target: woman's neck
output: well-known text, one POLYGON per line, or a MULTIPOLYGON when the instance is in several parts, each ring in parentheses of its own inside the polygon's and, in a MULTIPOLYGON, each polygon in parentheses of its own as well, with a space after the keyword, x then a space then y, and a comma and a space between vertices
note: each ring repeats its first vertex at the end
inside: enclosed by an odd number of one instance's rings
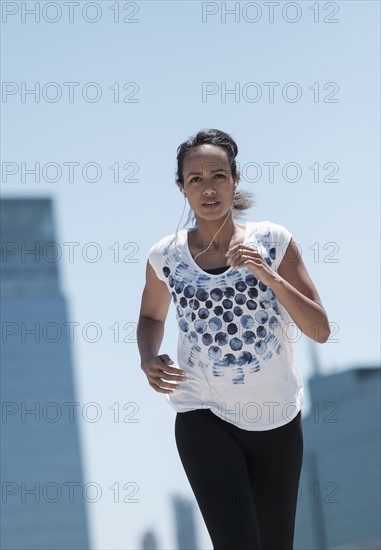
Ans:
POLYGON ((224 222, 220 220, 215 220, 211 221, 201 220, 197 221, 197 227, 191 232, 193 245, 200 248, 200 250, 212 243, 209 249, 210 252, 217 251, 223 248, 227 248, 231 242, 242 239, 242 235, 245 230, 245 225, 238 224, 231 218, 221 227, 224 222))

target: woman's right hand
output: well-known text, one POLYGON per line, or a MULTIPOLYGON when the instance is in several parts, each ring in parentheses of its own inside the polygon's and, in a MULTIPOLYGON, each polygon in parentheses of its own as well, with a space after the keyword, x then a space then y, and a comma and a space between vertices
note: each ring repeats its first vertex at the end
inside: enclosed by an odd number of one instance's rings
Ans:
POLYGON ((174 389, 182 387, 178 384, 169 383, 167 379, 175 382, 184 381, 188 379, 185 372, 178 368, 174 368, 170 366, 170 363, 174 364, 173 362, 167 354, 162 354, 152 358, 152 359, 147 362, 141 364, 141 368, 145 373, 151 387, 156 391, 160 393, 173 393, 174 389))

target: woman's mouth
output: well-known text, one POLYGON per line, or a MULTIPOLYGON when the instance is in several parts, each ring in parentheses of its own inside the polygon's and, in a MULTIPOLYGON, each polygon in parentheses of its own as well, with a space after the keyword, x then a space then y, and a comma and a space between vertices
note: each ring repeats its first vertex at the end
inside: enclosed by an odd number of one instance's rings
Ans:
POLYGON ((218 205, 221 203, 218 201, 208 201, 202 204, 202 206, 206 208, 211 209, 218 207, 218 205))

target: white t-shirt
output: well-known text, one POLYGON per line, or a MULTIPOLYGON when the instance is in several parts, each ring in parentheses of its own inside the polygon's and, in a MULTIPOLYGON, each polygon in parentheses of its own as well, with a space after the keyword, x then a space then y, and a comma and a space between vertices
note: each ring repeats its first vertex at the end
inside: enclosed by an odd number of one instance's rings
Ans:
MULTIPOLYGON (((188 244, 188 229, 184 229, 175 234, 165 236, 151 247, 148 253, 148 259, 158 278, 166 284, 173 300, 179 330, 177 352, 177 365, 194 379, 180 382, 181 387, 164 396, 176 412, 207 408, 224 420, 248 431, 262 431, 277 428, 291 421, 298 414, 304 403, 304 391, 302 379, 293 357, 292 341, 294 336, 294 324, 287 311, 278 300, 272 289, 263 283, 246 267, 234 270, 230 267, 222 274, 211 274, 202 270, 192 258, 188 244)), ((255 246, 271 268, 277 271, 292 236, 284 226, 268 221, 257 222, 247 222, 244 243, 249 246, 255 246)))

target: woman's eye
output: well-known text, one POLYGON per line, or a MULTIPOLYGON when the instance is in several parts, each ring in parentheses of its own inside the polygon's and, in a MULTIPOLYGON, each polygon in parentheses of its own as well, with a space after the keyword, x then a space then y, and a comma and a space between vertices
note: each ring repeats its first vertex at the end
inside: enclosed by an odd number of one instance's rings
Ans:
MULTIPOLYGON (((194 176, 196 177, 190 178, 192 179, 188 181, 191 183, 194 182, 196 180, 200 180, 200 177, 198 176, 194 176)), ((221 173, 220 174, 216 174, 215 177, 221 177, 222 175, 222 178, 226 178, 225 174, 221 173)))

